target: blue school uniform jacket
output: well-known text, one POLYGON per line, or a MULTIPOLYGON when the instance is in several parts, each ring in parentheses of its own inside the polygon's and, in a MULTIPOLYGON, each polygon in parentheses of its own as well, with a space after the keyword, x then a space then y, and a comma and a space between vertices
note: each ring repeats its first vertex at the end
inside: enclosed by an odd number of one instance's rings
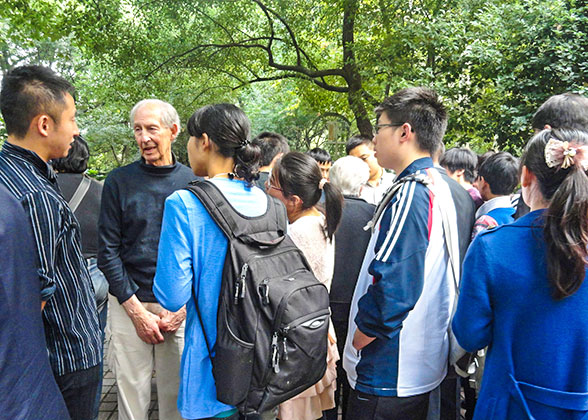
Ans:
POLYGON ((547 279, 546 248, 543 232, 545 211, 539 210, 530 213, 513 223, 480 233, 470 247, 464 261, 461 292, 457 309, 453 322, 453 330, 460 344, 469 352, 489 346, 481 390, 474 416, 475 420, 581 419, 588 413, 588 285, 586 280, 573 296, 557 301, 552 298, 552 289, 547 279))
POLYGON ((378 220, 366 253, 353 296, 349 321, 349 333, 346 341, 343 362, 350 384, 355 390, 373 395, 406 397, 429 392, 440 384, 447 372, 449 343, 447 332, 456 291, 447 264, 448 259, 440 211, 441 207, 452 208, 453 223, 457 224, 455 207, 448 184, 434 167, 431 158, 423 158, 414 161, 398 176, 399 181, 411 174, 426 176, 432 180, 438 192, 447 191, 444 195, 437 196, 421 182, 407 181, 394 196, 378 220), (358 329, 375 340, 358 352, 352 346, 353 336, 358 329))

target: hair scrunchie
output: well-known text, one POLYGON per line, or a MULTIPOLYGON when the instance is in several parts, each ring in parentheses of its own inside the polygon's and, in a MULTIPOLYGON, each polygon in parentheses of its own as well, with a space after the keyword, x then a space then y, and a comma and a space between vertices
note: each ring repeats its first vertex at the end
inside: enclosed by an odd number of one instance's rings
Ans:
POLYGON ((326 178, 322 178, 320 181, 318 186, 319 190, 323 190, 324 186, 328 181, 326 178))
POLYGON ((570 143, 566 141, 561 141, 554 138, 551 138, 545 146, 545 160, 546 164, 549 168, 560 167, 563 169, 567 169, 576 164, 580 164, 584 171, 588 171, 588 146, 580 146, 574 143, 570 143))

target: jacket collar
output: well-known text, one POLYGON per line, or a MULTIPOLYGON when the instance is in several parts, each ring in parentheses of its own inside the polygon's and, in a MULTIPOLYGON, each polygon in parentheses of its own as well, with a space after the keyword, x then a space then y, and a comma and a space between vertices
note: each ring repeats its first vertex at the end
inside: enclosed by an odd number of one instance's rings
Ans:
POLYGON ((424 157, 416 160, 411 163, 408 167, 403 170, 396 180, 402 179, 404 177, 417 172, 424 169, 434 167, 433 160, 429 157, 424 157))
POLYGON ((53 169, 34 152, 14 144, 7 141, 3 145, 1 153, 2 154, 25 162, 33 166, 36 171, 42 176, 48 179, 52 183, 56 184, 56 175, 53 169))

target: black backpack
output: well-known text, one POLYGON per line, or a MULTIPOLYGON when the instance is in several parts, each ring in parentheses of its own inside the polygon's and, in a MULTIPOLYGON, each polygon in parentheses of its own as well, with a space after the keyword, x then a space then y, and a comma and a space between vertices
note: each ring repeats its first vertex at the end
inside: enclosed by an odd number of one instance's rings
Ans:
POLYGON ((237 407, 244 414, 261 413, 271 409, 315 384, 323 377, 326 369, 328 330, 330 312, 328 290, 314 276, 305 258, 286 233, 287 225, 286 210, 280 201, 268 196, 268 209, 263 216, 249 218, 238 213, 213 183, 196 180, 186 188, 197 196, 229 240, 223 272, 217 319, 217 338, 211 350, 193 289, 194 300, 212 362, 218 400, 237 407))

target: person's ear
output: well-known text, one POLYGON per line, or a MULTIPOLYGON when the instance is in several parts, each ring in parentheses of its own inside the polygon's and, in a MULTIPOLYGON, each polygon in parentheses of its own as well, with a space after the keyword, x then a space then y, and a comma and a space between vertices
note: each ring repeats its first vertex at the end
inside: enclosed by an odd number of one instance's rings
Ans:
POLYGON ((201 137, 197 137, 196 140, 201 143, 200 144, 203 150, 207 151, 211 149, 211 141, 207 134, 208 133, 203 133, 201 137))
POLYGON ((463 176, 465 172, 465 169, 458 169, 453 173, 457 176, 463 176))
POLYGON ((521 187, 525 187, 525 188, 530 186, 532 182, 536 181, 536 175, 532 172, 525 166, 523 166, 521 173, 521 177, 520 184, 521 182, 521 187))
POLYGON ((301 209, 302 207, 303 202, 301 198, 297 195, 293 194, 290 198, 291 201, 295 209, 301 209))
POLYGON ((52 118, 45 114, 42 114, 37 117, 36 118, 36 122, 34 118, 33 120, 34 121, 30 124, 35 126, 35 128, 41 136, 46 137, 49 135, 49 131, 52 123, 53 123, 52 118))
POLYGON ((412 131, 412 128, 410 124, 408 123, 404 123, 401 127, 402 131, 401 136, 401 141, 406 140, 409 138, 412 131))
POLYGON ((170 128, 171 134, 171 138, 173 142, 177 136, 179 132, 179 128, 178 125, 174 123, 170 128))

